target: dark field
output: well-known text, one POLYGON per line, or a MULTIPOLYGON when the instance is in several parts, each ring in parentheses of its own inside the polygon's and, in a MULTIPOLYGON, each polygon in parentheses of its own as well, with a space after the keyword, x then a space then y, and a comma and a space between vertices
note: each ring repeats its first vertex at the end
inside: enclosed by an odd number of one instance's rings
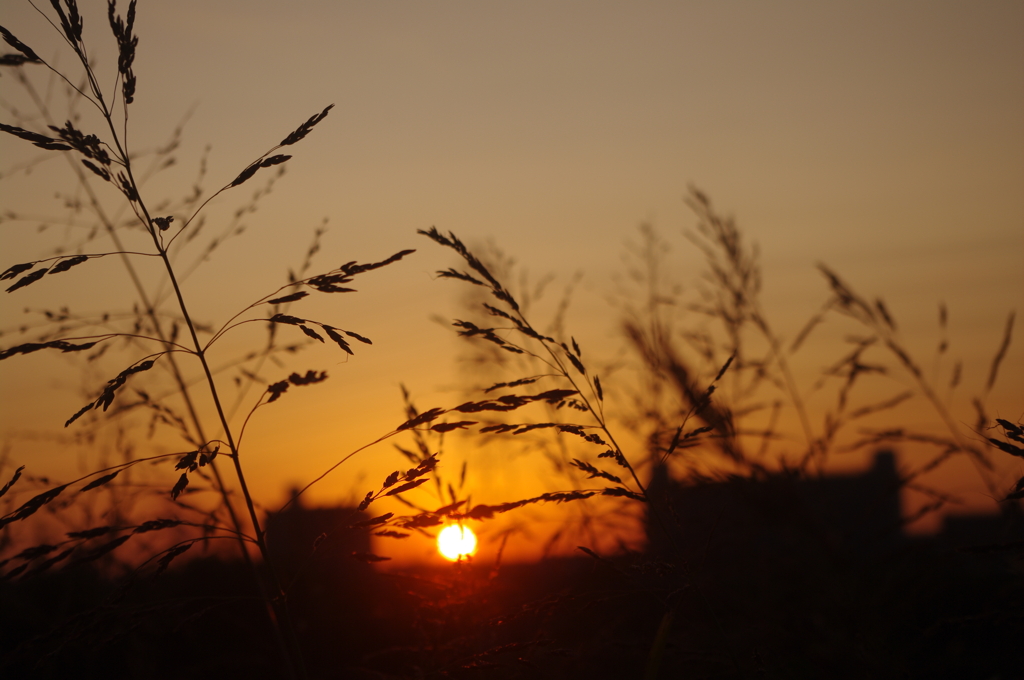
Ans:
MULTIPOLYGON (((365 534, 336 533, 352 509, 293 510, 282 525, 283 543, 270 545, 280 573, 294 579, 289 602, 310 678, 1006 678, 1022 678, 1020 639, 1024 631, 1021 551, 1024 529, 1019 505, 1006 505, 1005 515, 948 518, 942 535, 910 538, 901 532, 888 453, 865 475, 807 481, 775 476, 676 489, 652 488, 682 521, 676 543, 654 528, 649 552, 611 558, 571 557, 526 564, 453 563, 446 568, 384 573, 349 557, 368 548, 365 534), (311 545, 324 532, 336 538, 324 541, 309 560, 311 545)), ((4 613, 0 662, 9 677, 270 678, 284 675, 263 604, 246 564, 202 557, 154 578, 109 582, 85 567, 1 585, 0 604, 4 613)))

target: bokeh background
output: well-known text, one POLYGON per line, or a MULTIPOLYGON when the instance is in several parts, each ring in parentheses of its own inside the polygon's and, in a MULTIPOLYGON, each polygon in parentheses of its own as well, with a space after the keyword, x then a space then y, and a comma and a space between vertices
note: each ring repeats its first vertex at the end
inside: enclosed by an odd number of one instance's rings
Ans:
MULTIPOLYGON (((327 370, 332 379, 264 410, 246 435, 250 483, 268 508, 284 500, 288 486, 307 482, 349 452, 404 421, 399 385, 405 384, 421 409, 464 402, 468 388, 489 383, 459 364, 465 348, 437 319, 464 316, 462 288, 433 275, 454 262, 415 231, 433 226, 454 232, 475 248, 500 251, 535 280, 555 276, 537 314, 551 314, 565 285, 577 281, 565 324, 590 356, 613 365, 621 350, 615 306, 627 248, 645 222, 667 239, 671 276, 692 291, 702 273, 702 255, 681 236, 696 221, 682 201, 690 184, 706 192, 761 250, 765 307, 780 336, 791 340, 828 296, 815 264, 824 261, 867 298, 882 296, 899 323, 902 338, 943 385, 955 360, 963 360, 963 384, 943 396, 965 424, 973 420, 969 399, 981 394, 1010 310, 1024 311, 1024 9, 1020 2, 587 2, 435 3, 232 0, 139 3, 138 93, 130 111, 129 142, 140 150, 157 148, 185 120, 176 164, 146 184, 153 202, 189 193, 206 149, 206 187, 219 187, 309 116, 334 102, 332 113, 295 152, 285 174, 251 214, 244 215, 245 233, 225 243, 185 283, 202 319, 218 321, 283 283, 288 268, 300 263, 318 225, 329 218, 316 268, 383 258, 402 248, 419 249, 408 260, 360 279, 357 292, 303 308, 309 315, 373 338, 352 357, 314 346, 294 361, 294 369, 327 370), (949 308, 949 357, 936 359, 939 303, 949 308)), ((36 354, 0 364, 0 427, 6 464, 58 479, 77 476, 92 460, 60 427, 101 376, 85 377, 70 359, 36 354)), ((70 174, 27 143, 6 135, 0 142, 0 200, 8 214, 0 225, 4 267, 75 246, 82 226, 69 225, 70 174)), ((130 299, 122 271, 108 258, 0 298, 4 348, 17 342, 17 327, 64 303, 80 314, 115 308, 130 299)), ((467 458, 477 502, 502 502, 545 486, 543 460, 453 440, 450 471, 467 458)), ((359 498, 404 461, 387 445, 361 453, 310 491, 311 502, 334 504, 359 498)), ((73 56, 30 2, 4 2, 0 22, 52 64, 76 73, 73 56)), ((989 414, 1017 422, 1024 411, 1024 360, 1019 329, 988 399, 989 414)), ((996 507, 970 465, 959 459, 932 480, 976 509, 996 507)), ((114 60, 103 3, 83 2, 86 38, 99 69, 114 83, 114 60)), ((797 377, 807 387, 839 353, 834 346, 805 349, 797 377)), ((255 180, 209 206, 209 224, 226 223, 257 187, 255 180)), ((2 74, 0 96, 8 114, 31 110, 13 77, 2 74)), ((909 405, 895 415, 909 427, 931 417, 909 405)), ((1011 461, 1000 461, 999 482, 1008 485, 1021 474, 1011 461)), ((525 535, 508 553, 531 556, 531 540, 525 535)), ((57 86, 43 90, 58 113, 64 102, 57 86)), ((222 348, 226 357, 247 342, 243 334, 222 348)), ((534 536, 549 534, 558 517, 546 517, 534 536)), ((835 460, 836 469, 858 467, 864 460, 835 460)))

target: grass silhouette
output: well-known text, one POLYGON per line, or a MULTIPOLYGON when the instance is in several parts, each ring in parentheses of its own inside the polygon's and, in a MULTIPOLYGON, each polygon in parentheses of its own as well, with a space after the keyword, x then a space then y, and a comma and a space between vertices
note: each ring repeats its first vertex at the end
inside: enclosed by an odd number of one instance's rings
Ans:
MULTIPOLYGON (((70 119, 61 127, 50 125, 50 136, 3 123, 0 129, 45 150, 74 153, 85 168, 121 193, 133 215, 152 241, 145 251, 118 250, 53 257, 9 266, 0 277, 14 282, 6 289, 10 294, 43 278, 104 257, 121 257, 137 289, 143 308, 131 330, 23 343, 3 350, 0 359, 39 351, 86 352, 117 339, 130 338, 149 348, 106 384, 98 396, 68 418, 65 428, 93 410, 107 411, 130 378, 167 362, 188 413, 188 421, 158 403, 151 405, 197 447, 192 451, 164 455, 181 473, 169 492, 173 502, 187 489, 191 475, 208 468, 231 523, 222 526, 215 517, 203 529, 227 532, 237 540, 242 554, 253 568, 291 678, 304 676, 301 654, 288 611, 286 594, 269 558, 265 533, 245 478, 240 446, 246 423, 237 429, 231 426, 209 361, 211 347, 226 334, 256 320, 282 326, 293 326, 309 337, 325 343, 324 335, 351 355, 350 341, 370 342, 361 334, 280 312, 282 306, 314 294, 352 292, 347 285, 360 274, 392 264, 413 251, 403 251, 377 263, 349 263, 337 269, 291 282, 256 300, 203 340, 182 292, 171 254, 176 242, 193 236, 200 213, 214 198, 251 180, 259 171, 281 165, 292 157, 274 152, 302 141, 328 114, 333 104, 312 116, 242 170, 235 178, 204 200, 177 226, 174 215, 159 215, 152 212, 127 143, 129 112, 138 82, 132 69, 139 38, 133 34, 137 3, 132 0, 124 17, 117 14, 114 2, 109 5, 109 26, 118 46, 117 92, 110 94, 101 89, 100 79, 88 58, 83 21, 75 2, 53 3, 61 34, 81 64, 85 86, 79 87, 4 28, 2 37, 18 52, 4 61, 14 68, 36 63, 51 70, 97 112, 105 127, 103 138, 80 131, 70 119), (178 313, 170 330, 137 275, 135 261, 158 260, 178 313), (178 357, 187 357, 199 363, 221 435, 211 439, 195 406, 192 388, 183 380, 178 357), (222 451, 231 466, 247 519, 241 519, 216 462, 222 451), (247 544, 255 545, 262 560, 259 566, 252 559, 247 544), (187 338, 178 343, 179 328, 187 338)), ((112 482, 121 472, 155 458, 132 459, 38 494, 0 519, 3 525, 27 519, 71 487, 86 481, 76 492, 80 494, 112 482)), ((98 527, 68 535, 69 541, 83 543, 102 536, 110 540, 78 557, 77 563, 93 561, 121 546, 135 534, 181 526, 181 520, 158 520, 131 527, 98 527)), ((269 386, 251 410, 278 400, 288 389, 324 381, 326 373, 310 371, 303 375, 295 373, 269 386)), ((209 535, 179 542, 158 554, 157 573, 197 541, 212 540, 209 535)), ((56 546, 18 554, 23 561, 8 577, 29 569, 30 561, 55 551, 56 546)), ((81 546, 74 544, 31 568, 37 573, 70 556, 81 546)), ((116 246, 120 240, 110 219, 103 222, 116 246)), ((4 492, 18 480, 19 469, 4 492)))
MULTIPOLYGON (((124 558, 119 586, 56 632, 25 644, 30 651, 105 623, 132 592, 150 592, 158 578, 186 577, 203 559, 173 569, 174 561, 198 544, 233 543, 253 578, 250 591, 223 590, 196 595, 207 613, 221 593, 229 616, 251 617, 258 602, 277 651, 274 673, 295 678, 328 676, 327 660, 309 657, 311 632, 301 628, 290 604, 299 592, 310 607, 330 548, 356 533, 396 541, 452 523, 483 523, 536 506, 572 504, 576 519, 555 536, 589 560, 582 583, 611 576, 588 591, 533 592, 526 602, 497 597, 500 568, 458 562, 455 577, 412 579, 387 601, 396 645, 367 651, 361 669, 386 677, 516 677, 545 670, 554 677, 609 662, 597 645, 580 639, 593 620, 631 645, 624 673, 664 678, 684 661, 724 678, 765 670, 759 651, 738 643, 731 601, 708 592, 703 565, 680 552, 668 557, 613 550, 616 528, 644 522, 677 541, 688 521, 650 488, 659 473, 697 486, 732 479, 767 480, 780 470, 798 479, 820 478, 834 452, 913 443, 936 448, 935 456, 900 472, 899 485, 933 496, 930 513, 951 500, 919 479, 955 456, 969 456, 992 496, 1012 505, 1024 495, 1024 477, 1004 490, 993 473, 992 455, 1024 456, 1021 426, 1004 419, 988 420, 980 396, 973 430, 964 430, 901 338, 884 301, 863 299, 830 268, 821 266, 830 299, 793 342, 782 341, 760 301, 761 273, 756 254, 733 221, 718 214, 705 194, 692 188, 686 201, 698 220, 691 239, 707 258, 708 288, 702 300, 691 303, 662 288, 658 236, 647 229, 637 281, 642 293, 629 292, 621 323, 635 379, 610 379, 575 337, 559 328, 544 331, 501 274, 456 236, 431 227, 419 235, 458 257, 460 264, 437 273, 484 295, 454 327, 459 336, 477 344, 488 366, 509 372, 461 404, 418 409, 405 392, 404 421, 374 441, 344 456, 265 517, 246 480, 245 434, 254 417, 295 390, 326 381, 326 371, 289 372, 268 383, 262 376, 278 356, 315 342, 349 355, 369 337, 302 314, 302 304, 314 296, 352 292, 353 279, 403 261, 413 250, 316 273, 311 269, 322 231, 316 231, 305 260, 283 285, 267 283, 242 310, 215 324, 200 323, 180 282, 240 231, 238 219, 266 196, 290 155, 281 152, 320 130, 333 106, 319 110, 210 194, 197 185, 175 204, 150 200, 145 179, 166 166, 180 131, 144 165, 127 142, 131 107, 136 95, 135 0, 122 17, 111 2, 107 22, 117 48, 116 88, 109 92, 86 47, 82 18, 75 0, 53 1, 50 22, 77 59, 78 75, 58 70, 3 27, 2 35, 12 50, 1 62, 37 104, 45 127, 0 123, 0 130, 68 161, 98 229, 72 251, 10 265, 1 275, 8 295, 73 269, 69 279, 106 258, 120 262, 137 298, 133 311, 83 318, 60 310, 23 332, 25 341, 0 349, 0 361, 38 352, 79 354, 90 367, 117 360, 119 369, 95 381, 87 401, 64 425, 88 432, 119 421, 123 457, 59 485, 16 469, 1 490, 0 532, 33 518, 79 514, 60 540, 23 545, 1 537, 3 580, 28 588, 58 569, 83 589, 95 588, 88 566, 102 563, 115 574, 117 556, 139 544, 135 558, 124 558), (448 435, 541 444, 553 465, 547 491, 523 498, 471 499, 464 466, 457 479, 440 467, 448 435), (285 543, 305 491, 363 450, 402 436, 413 442, 398 448, 410 467, 396 470, 286 558, 274 555, 275 530, 285 543), (792 364, 818 324, 835 313, 858 325, 860 333, 823 375, 832 403, 818 428, 792 364), (887 413, 915 397, 930 404, 944 433, 896 427, 869 428, 848 444, 839 436, 862 419, 887 413), (62 123, 53 120, 27 69, 47 69, 90 114, 62 123), (232 405, 214 357, 227 336, 261 328, 266 334, 258 350, 218 360, 247 376, 232 405), (209 236, 203 210, 218 197, 267 178, 265 184, 219 231, 209 236), (129 441, 141 436, 126 416, 145 413, 151 432, 172 433, 188 446, 156 455, 138 455, 129 441), (909 375, 913 388, 862 404, 855 395, 863 381, 896 370, 909 375), (681 659, 675 650, 688 618, 711 623, 698 640, 708 659, 681 659), (556 621, 575 650, 558 657, 543 634, 518 627, 523 620, 556 621), (402 495, 431 484, 438 502, 428 507, 402 495), (778 426, 783 414, 793 414, 801 437, 794 446, 778 426), (409 513, 370 511, 386 498, 404 503, 409 513), (677 311, 716 323, 716 332, 693 328, 677 311), (636 620, 619 619, 610 601, 627 601, 636 620), (119 193, 120 207, 112 210, 101 191, 119 193), (111 512, 96 518, 101 493, 111 512), (110 239, 110 249, 89 249, 99 238, 110 239), (198 489, 211 490, 215 501, 199 500, 198 489), (679 594, 694 593, 700 612, 679 594)), ((990 391, 1012 339, 1012 314, 985 384, 990 391)), ((365 545, 343 557, 362 566, 388 560, 365 545)), ((1020 552, 1019 541, 972 546, 977 554, 1020 552)), ((243 626, 250 645, 264 640, 243 626)), ((150 611, 165 616, 167 600, 150 611)))

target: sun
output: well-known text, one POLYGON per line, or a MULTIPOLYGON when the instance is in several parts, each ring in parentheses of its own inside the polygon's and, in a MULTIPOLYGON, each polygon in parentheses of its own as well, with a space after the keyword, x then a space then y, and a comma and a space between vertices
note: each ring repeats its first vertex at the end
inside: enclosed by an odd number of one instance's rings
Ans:
POLYGON ((469 528, 457 524, 453 524, 442 529, 437 538, 439 552, 447 559, 451 561, 456 561, 465 556, 471 555, 475 552, 477 541, 475 534, 469 528))

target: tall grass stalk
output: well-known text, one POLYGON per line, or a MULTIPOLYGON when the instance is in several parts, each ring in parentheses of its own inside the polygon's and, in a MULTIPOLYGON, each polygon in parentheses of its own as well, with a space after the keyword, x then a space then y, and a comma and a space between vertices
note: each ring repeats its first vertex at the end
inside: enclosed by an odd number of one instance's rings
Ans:
MULTIPOLYGON (((539 429, 574 435, 593 447, 606 449, 597 455, 597 464, 574 458, 571 464, 591 480, 605 481, 605 487, 547 494, 496 506, 476 506, 465 514, 467 518, 482 519, 535 502, 583 501, 596 496, 613 497, 644 504, 651 518, 664 533, 674 538, 663 511, 641 479, 637 468, 617 441, 604 407, 605 395, 599 375, 588 370, 581 347, 574 337, 568 343, 539 332, 525 315, 515 297, 466 246, 458 237, 451 233, 445 235, 434 228, 419 233, 459 254, 469 270, 448 269, 437 273, 439 277, 461 281, 483 288, 496 300, 495 304, 484 303, 483 307, 494 320, 507 325, 482 327, 470 321, 457 320, 453 322, 460 336, 482 340, 513 354, 530 356, 548 369, 550 373, 530 376, 492 385, 486 392, 509 389, 540 382, 553 382, 560 387, 530 396, 511 394, 480 402, 468 402, 453 410, 463 413, 509 412, 532 402, 540 401, 583 414, 592 422, 502 423, 484 426, 478 431, 520 434, 539 429), (602 458, 624 470, 630 475, 625 482, 616 474, 606 469, 602 458)), ((679 565, 689 586, 695 588, 729 653, 733 665, 738 671, 738 663, 727 633, 721 624, 714 607, 692 575, 684 560, 679 565)), ((682 442, 700 437, 708 428, 686 430, 688 417, 681 422, 665 455, 671 455, 682 442)), ((734 357, 730 356, 696 402, 694 413, 709 406, 717 382, 725 375, 734 357)), ((597 553, 581 545, 580 550, 597 559, 597 553)), ((465 421, 465 426, 477 424, 465 421)))
MULTIPOLYGON (((0 351, 0 359, 45 350, 80 352, 118 338, 130 338, 161 347, 133 363, 106 384, 100 395, 67 420, 67 427, 91 410, 108 410, 118 391, 135 374, 149 370, 159 361, 167 365, 187 413, 189 427, 178 421, 195 450, 180 457, 177 467, 182 472, 170 495, 175 500, 187 487, 190 474, 208 467, 230 520, 230 529, 256 578, 290 677, 305 677, 301 651, 289 615, 287 597, 268 552, 267 541, 245 473, 239 435, 232 426, 209 360, 212 345, 226 333, 245 323, 236 316, 208 341, 201 340, 170 251, 212 199, 249 181, 258 171, 282 165, 292 157, 274 152, 302 141, 328 114, 333 105, 312 116, 242 170, 237 177, 204 200, 176 227, 174 215, 158 215, 151 211, 128 142, 130 104, 134 101, 137 83, 133 65, 139 40, 134 33, 136 2, 132 0, 124 16, 118 15, 114 1, 109 2, 108 25, 117 44, 117 89, 113 94, 104 91, 83 37, 84 23, 75 0, 52 3, 56 19, 47 18, 81 64, 83 85, 78 87, 67 74, 51 65, 4 27, 0 29, 7 44, 18 52, 4 58, 44 116, 47 108, 21 69, 41 66, 50 70, 96 112, 107 132, 97 135, 83 131, 70 120, 59 127, 48 119, 49 135, 2 123, 0 129, 45 150, 64 153, 94 212, 114 245, 114 251, 59 256, 9 266, 0 278, 13 281, 6 291, 12 294, 49 274, 57 274, 95 259, 112 256, 120 258, 138 297, 147 328, 130 333, 116 332, 95 336, 63 337, 18 345, 0 351), (128 251, 82 167, 119 192, 151 241, 151 249, 145 252, 128 251), (148 292, 136 268, 136 259, 157 258, 187 334, 187 343, 177 342, 176 333, 168 333, 156 301, 148 292), (178 353, 193 358, 200 367, 222 437, 209 438, 178 360, 178 353), (216 460, 223 445, 247 514, 248 526, 239 518, 216 460), (253 561, 248 545, 255 545, 262 564, 253 561)), ((247 307, 246 313, 268 304, 275 309, 306 296, 310 290, 322 293, 349 292, 345 285, 356 275, 390 264, 412 251, 403 251, 384 261, 365 265, 350 263, 332 271, 294 281, 247 307)), ((347 352, 352 353, 345 336, 366 340, 357 334, 278 312, 265 320, 272 324, 297 326, 306 335, 324 342, 316 327, 347 352)), ((39 495, 0 520, 4 524, 27 518, 60 494, 66 485, 39 495)), ((327 376, 310 373, 304 377, 296 374, 260 397, 273 401, 290 385, 313 384, 327 376)), ((130 460, 84 486, 84 491, 110 482, 118 473, 142 461, 130 460)), ((181 544, 164 554, 163 567, 182 550, 181 544)))

